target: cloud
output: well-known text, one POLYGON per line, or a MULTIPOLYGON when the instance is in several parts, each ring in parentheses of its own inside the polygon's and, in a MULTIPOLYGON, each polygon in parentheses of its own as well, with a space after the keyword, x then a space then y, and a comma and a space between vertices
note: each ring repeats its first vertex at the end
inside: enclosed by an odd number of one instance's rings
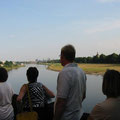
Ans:
POLYGON ((101 32, 109 31, 117 29, 120 29, 120 20, 115 20, 117 21, 107 22, 106 20, 106 23, 100 23, 100 24, 95 26, 95 27, 85 30, 86 33, 91 34, 101 32))
POLYGON ((120 0, 96 0, 103 3, 110 2, 120 2, 120 0))

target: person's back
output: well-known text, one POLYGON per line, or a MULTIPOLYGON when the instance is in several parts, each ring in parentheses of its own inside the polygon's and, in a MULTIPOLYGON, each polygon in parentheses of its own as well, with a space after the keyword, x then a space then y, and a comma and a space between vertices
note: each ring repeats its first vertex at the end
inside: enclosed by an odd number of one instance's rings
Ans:
POLYGON ((24 84, 21 88, 19 94, 17 98, 17 101, 19 101, 23 100, 23 107, 24 109, 22 110, 26 111, 30 111, 30 107, 28 98, 27 87, 28 85, 28 89, 29 91, 32 104, 33 110, 37 112, 39 116, 39 119, 41 120, 45 120, 47 116, 46 116, 45 112, 45 108, 44 105, 45 107, 46 97, 46 93, 50 98, 54 97, 54 93, 51 91, 41 83, 39 83, 37 82, 37 78, 39 74, 39 72, 36 67, 29 67, 26 73, 27 77, 29 83, 28 84, 24 84))
POLYGON ((13 89, 6 83, 7 77, 8 77, 7 72, 4 68, 0 68, 0 120, 13 120, 14 116, 13 107, 12 108, 12 103, 13 89))
POLYGON ((76 54, 75 48, 71 45, 65 45, 61 50, 60 61, 62 66, 64 66, 64 67, 60 73, 59 73, 57 81, 57 93, 55 105, 55 111, 54 120, 80 120, 81 117, 83 113, 82 108, 82 102, 85 97, 86 89, 86 76, 84 72, 80 69, 76 63, 74 63, 75 57, 75 52, 76 54))
POLYGON ((106 95, 107 98, 102 102, 96 105, 93 109, 88 119, 89 120, 120 120, 120 73, 118 71, 114 70, 107 70, 104 75, 103 78, 102 90, 104 95, 106 95))
POLYGON ((113 120, 120 120, 120 97, 119 97, 116 99, 115 100, 113 104, 115 104, 114 107, 114 109, 110 112, 112 112, 112 116, 114 116, 110 119, 113 120))
MULTIPOLYGON (((37 108, 35 107, 39 108, 43 108, 45 103, 47 99, 45 95, 45 90, 43 88, 41 83, 35 82, 33 83, 29 83, 28 86, 31 99, 32 105, 33 108, 37 108)), ((28 99, 28 95, 26 92, 23 98, 24 108, 29 109, 30 109, 29 100, 28 99)))
MULTIPOLYGON (((64 114, 63 114, 62 118, 68 118, 66 119, 76 120, 81 118, 79 117, 81 117, 83 113, 82 108, 82 102, 86 88, 86 76, 84 72, 76 65, 78 64, 72 63, 68 64, 67 64, 60 73, 60 76, 61 74, 63 78, 67 78, 66 81, 68 82, 64 82, 65 88, 65 89, 69 89, 69 93, 65 93, 67 91, 64 91, 60 90, 64 93, 63 94, 68 94, 68 96, 66 96, 67 102, 64 114), (68 85, 69 83, 69 87, 68 85)), ((57 96, 60 97, 59 93, 57 96)))
POLYGON ((103 103, 98 103, 94 108, 91 113, 90 116, 89 120, 120 120, 120 97, 118 98, 109 98, 102 102, 103 103))

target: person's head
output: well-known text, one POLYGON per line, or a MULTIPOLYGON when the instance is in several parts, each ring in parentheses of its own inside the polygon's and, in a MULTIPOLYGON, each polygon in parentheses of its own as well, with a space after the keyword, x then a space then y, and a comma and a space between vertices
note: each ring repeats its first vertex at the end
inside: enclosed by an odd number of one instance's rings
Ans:
POLYGON ((103 77, 103 81, 102 90, 104 94, 105 95, 109 98, 110 97, 116 98, 116 97, 120 96, 120 73, 118 71, 114 70, 107 70, 104 75, 103 77))
POLYGON ((37 80, 37 79, 39 72, 36 67, 29 67, 26 74, 27 76, 28 81, 31 83, 38 81, 37 80))
POLYGON ((63 66, 67 64, 68 63, 70 63, 74 61, 76 52, 74 46, 70 45, 65 45, 67 46, 62 47, 61 52, 61 58, 60 59, 61 63, 63 66))
POLYGON ((0 82, 4 82, 7 81, 8 75, 7 70, 5 68, 1 67, 0 68, 0 82))

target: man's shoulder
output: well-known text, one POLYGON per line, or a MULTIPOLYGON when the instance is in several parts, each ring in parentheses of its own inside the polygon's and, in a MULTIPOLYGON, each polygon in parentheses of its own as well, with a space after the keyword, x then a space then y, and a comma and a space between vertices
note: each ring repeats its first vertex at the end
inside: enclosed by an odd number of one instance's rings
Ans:
POLYGON ((62 73, 63 72, 76 71, 80 71, 84 73, 84 72, 76 63, 76 66, 66 66, 68 67, 65 66, 60 72, 62 73))
POLYGON ((71 75, 76 73, 77 75, 78 73, 84 76, 86 76, 85 72, 79 67, 78 66, 76 67, 66 67, 61 70, 59 74, 62 75, 66 75, 64 76, 68 75, 72 76, 71 75))
POLYGON ((70 70, 68 69, 70 68, 63 68, 59 73, 59 75, 66 76, 67 74, 67 72, 68 74, 70 70))

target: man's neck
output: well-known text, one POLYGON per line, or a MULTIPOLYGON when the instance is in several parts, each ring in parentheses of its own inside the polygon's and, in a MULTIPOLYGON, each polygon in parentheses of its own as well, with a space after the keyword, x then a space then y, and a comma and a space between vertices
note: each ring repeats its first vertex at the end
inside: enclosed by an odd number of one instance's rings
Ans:
POLYGON ((64 64, 64 66, 68 64, 72 63, 74 62, 66 61, 64 64))

